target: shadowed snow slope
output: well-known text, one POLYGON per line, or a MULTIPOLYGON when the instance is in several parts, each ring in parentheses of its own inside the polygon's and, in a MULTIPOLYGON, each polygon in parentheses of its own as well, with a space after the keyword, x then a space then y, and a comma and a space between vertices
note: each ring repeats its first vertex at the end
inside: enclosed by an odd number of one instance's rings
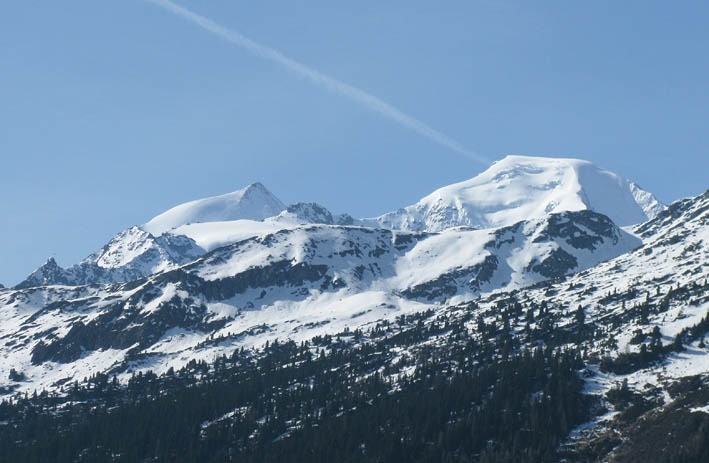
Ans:
POLYGON ((223 195, 196 200, 179 205, 153 218, 141 227, 146 231, 154 235, 158 235, 186 224, 212 222, 228 221, 244 219, 255 220, 262 220, 276 215, 285 209, 285 205, 260 183, 254 183, 243 189, 223 195))
POLYGON ((665 208, 652 195, 633 183, 611 172, 603 170, 586 161, 574 159, 515 156, 507 156, 479 175, 469 180, 444 187, 432 193, 413 205, 384 215, 369 221, 385 228, 415 231, 435 231, 458 226, 471 226, 481 228, 508 226, 521 221, 545 216, 550 213, 566 211, 590 210, 609 216, 619 227, 640 223, 654 216, 665 208))

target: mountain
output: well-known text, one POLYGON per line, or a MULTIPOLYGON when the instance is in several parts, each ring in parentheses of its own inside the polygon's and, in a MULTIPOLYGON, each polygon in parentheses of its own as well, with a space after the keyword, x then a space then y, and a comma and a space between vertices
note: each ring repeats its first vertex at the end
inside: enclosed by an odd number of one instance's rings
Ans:
POLYGON ((198 223, 231 221, 247 219, 259 221, 276 215, 286 208, 284 204, 264 187, 261 183, 254 183, 242 189, 228 194, 201 199, 178 205, 155 217, 140 228, 156 236, 183 225, 198 223))
POLYGON ((63 269, 52 259, 16 288, 0 290, 0 398, 0 461, 43 461, 62 454, 58 461, 175 461, 223 461, 226 456, 245 461, 351 460, 356 461, 556 461, 581 462, 704 461, 709 453, 709 358, 709 192, 664 206, 634 184, 579 160, 507 157, 473 180, 439 190, 438 198, 402 210, 394 221, 360 220, 335 215, 316 203, 296 203, 271 215, 229 216, 230 208, 191 206, 167 215, 171 228, 130 227, 78 265, 63 269), (152 433, 135 433, 136 426, 151 426, 152 433))
POLYGON ((98 287, 38 287, 0 292, 0 357, 0 392, 18 398, 0 406, 0 447, 12 461, 36 461, 40 455, 64 454, 63 462, 79 458, 168 461, 183 453, 188 461, 221 461, 226 454, 247 461, 302 461, 312 456, 359 461, 446 461, 444 455, 456 454, 455 461, 556 461, 581 462, 704 461, 709 447, 709 354, 704 340, 709 332, 709 192, 680 201, 626 233, 607 217, 589 210, 561 212, 499 228, 481 230, 459 227, 436 233, 321 225, 298 226, 223 246, 183 266, 132 282, 98 287), (138 439, 135 427, 149 422, 156 435, 138 439))
POLYGON ((585 161, 566 159, 508 156, 471 180, 441 188, 414 205, 375 219, 355 219, 347 214, 335 215, 317 203, 296 203, 286 207, 260 183, 255 183, 235 192, 181 204, 155 217, 141 227, 134 227, 117 235, 103 250, 88 257, 80 263, 65 270, 51 259, 23 281, 18 287, 53 284, 96 284, 125 281, 148 276, 154 272, 184 264, 207 252, 239 241, 309 224, 350 225, 408 231, 437 231, 463 226, 483 229, 508 226, 530 219, 543 218, 553 212, 590 210, 606 215, 615 223, 622 226, 640 222, 664 209, 654 196, 615 174, 600 169, 585 161), (134 253, 140 254, 149 249, 154 249, 133 262, 134 253))
POLYGON ((60 267, 53 257, 16 286, 16 288, 50 285, 71 285, 104 284, 139 279, 158 272, 173 268, 191 261, 205 253, 192 239, 185 236, 167 233, 156 237, 135 226, 118 234, 100 250, 90 255, 79 263, 66 269, 60 267))
MULTIPOLYGON (((216 246, 232 242, 240 237, 258 235, 259 221, 276 215, 285 209, 284 205, 260 183, 254 183, 240 190, 227 194, 193 201, 176 206, 155 217, 141 227, 134 226, 117 234, 108 244, 79 263, 66 269, 61 267, 51 258, 19 284, 18 288, 45 285, 70 285, 101 284, 131 281, 190 262, 216 246), (226 224, 226 228, 214 226, 215 222, 226 224), (196 242, 190 235, 195 236, 201 243, 196 242), (205 223, 207 227, 194 227, 205 223)), ((282 225, 273 225, 264 227, 269 231, 281 229, 282 225)))
POLYGON ((511 156, 507 156, 474 178, 436 190, 415 204, 370 220, 369 223, 392 229, 414 231, 436 231, 458 226, 485 228, 508 226, 523 220, 542 217, 552 212, 590 210, 606 215, 620 227, 640 223, 658 214, 664 207, 654 196, 633 183, 611 172, 601 169, 586 161, 575 159, 511 156))
MULTIPOLYGON (((233 349, 235 345, 259 345, 270 339, 305 339, 338 327, 356 326, 430 307, 475 298, 492 291, 517 288, 580 271, 640 246, 642 242, 617 227, 606 217, 591 211, 566 212, 497 229, 483 230, 454 229, 438 233, 419 233, 319 224, 281 230, 221 247, 180 267, 170 268, 127 283, 88 287, 35 286, 0 295, 0 338, 15 339, 15 343, 0 348, 0 356, 13 360, 0 367, 0 388, 11 367, 23 373, 27 381, 13 386, 52 388, 81 374, 108 372, 126 376, 130 370, 179 368, 191 358, 211 357, 233 349), (208 341, 214 338, 222 339, 217 345, 208 341)), ((107 251, 93 261, 124 266, 131 255, 107 251)))
MULTIPOLYGON (((589 325, 583 345, 588 359, 582 373, 587 394, 595 401, 596 415, 572 432, 567 443, 572 462, 591 461, 632 462, 653 461, 705 461, 709 451, 709 435, 703 431, 709 423, 709 352, 705 344, 709 334, 709 190, 698 196, 677 201, 650 220, 633 228, 633 233, 644 241, 641 247, 578 273, 561 282, 531 287, 515 296, 521 300, 544 300, 549 307, 579 307, 589 325)), ((579 319, 577 314, 563 313, 557 320, 560 333, 573 329, 579 319)))
MULTIPOLYGON (((226 336, 230 347, 235 341, 256 345, 267 339, 311 336, 349 323, 359 312, 357 323, 432 306, 440 306, 500 291, 509 291, 583 271, 642 246, 642 240, 620 229, 609 217, 587 207, 582 198, 597 200, 598 193, 589 193, 590 186, 608 186, 595 177, 615 182, 620 177, 601 171, 584 161, 507 157, 473 180, 441 189, 469 200, 460 211, 475 203, 476 193, 494 190, 507 202, 511 197, 515 206, 501 211, 489 209, 490 217, 505 216, 505 220, 533 209, 553 197, 558 199, 558 212, 549 212, 502 226, 479 229, 462 226, 459 220, 432 222, 437 215, 429 215, 427 227, 442 229, 439 233, 363 227, 361 221, 334 215, 317 203, 298 203, 285 207, 258 182, 232 194, 190 202, 167 211, 141 227, 132 227, 114 237, 107 245, 78 264, 63 270, 52 258, 9 293, 3 293, 4 325, 11 328, 0 336, 34 341, 21 343, 6 352, 32 381, 42 377, 42 388, 72 377, 74 369, 125 371, 121 364, 146 356, 165 367, 180 358, 192 358, 207 354, 195 346, 214 336, 226 336), (43 366, 46 360, 66 364, 47 377, 43 366), (113 363, 108 364, 93 357, 111 351, 113 363), (93 359, 94 366, 76 367, 85 359, 93 359), (254 326, 269 326, 265 332, 260 329, 248 334, 254 326), (327 308, 339 300, 337 314, 327 308), (345 222, 359 226, 336 225, 345 222)), ((677 215, 678 206, 674 205, 637 230, 645 240, 651 227, 675 229, 659 220, 677 215)), ((651 194, 635 194, 652 206, 651 194)), ((489 201, 499 205, 503 200, 491 193, 489 201)), ((624 190, 611 190, 606 194, 624 195, 624 190)))
POLYGON ((266 220, 289 224, 318 224, 341 225, 354 225, 357 221, 348 214, 332 214, 328 209, 321 205, 313 202, 305 203, 300 202, 290 205, 278 215, 266 220))
POLYGON ((290 205, 274 219, 303 224, 312 224, 316 223, 325 224, 335 224, 335 219, 332 213, 323 206, 316 203, 297 203, 290 205))

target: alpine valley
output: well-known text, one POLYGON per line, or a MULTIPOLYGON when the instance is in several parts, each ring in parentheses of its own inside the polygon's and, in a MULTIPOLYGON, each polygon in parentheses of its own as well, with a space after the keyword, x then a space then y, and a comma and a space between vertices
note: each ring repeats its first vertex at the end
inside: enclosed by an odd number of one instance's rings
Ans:
POLYGON ((579 159, 507 156, 473 179, 440 188, 414 204, 377 217, 361 218, 333 213, 317 203, 284 204, 258 182, 232 193, 181 204, 138 226, 129 227, 82 261, 64 269, 52 258, 15 287, 0 289, 0 461, 102 461, 543 462, 709 462, 709 352, 704 340, 709 331, 709 191, 665 205, 633 182, 579 159))

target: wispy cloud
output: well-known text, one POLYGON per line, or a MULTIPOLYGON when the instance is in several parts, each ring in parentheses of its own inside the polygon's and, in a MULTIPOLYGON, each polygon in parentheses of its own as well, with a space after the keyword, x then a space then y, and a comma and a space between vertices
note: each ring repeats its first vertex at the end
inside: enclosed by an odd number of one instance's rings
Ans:
POLYGON ((485 165, 490 164, 487 159, 469 150, 453 139, 380 99, 358 88, 340 81, 322 73, 288 57, 276 50, 256 42, 205 17, 200 15, 169 0, 144 0, 160 7, 197 25, 203 29, 259 57, 277 64, 296 74, 305 78, 313 83, 338 94, 360 105, 376 112, 407 128, 412 130, 441 145, 485 165))

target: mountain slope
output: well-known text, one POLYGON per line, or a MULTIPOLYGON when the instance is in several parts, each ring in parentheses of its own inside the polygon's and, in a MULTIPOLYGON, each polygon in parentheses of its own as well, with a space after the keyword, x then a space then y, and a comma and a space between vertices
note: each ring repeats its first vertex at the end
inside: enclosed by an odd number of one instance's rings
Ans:
POLYGON ((371 455, 407 455, 422 461, 466 460, 591 462, 704 461, 709 453, 709 357, 705 341, 709 328, 709 192, 662 207, 648 193, 580 161, 558 160, 541 170, 520 159, 506 160, 490 180, 451 192, 450 205, 413 211, 403 223, 442 228, 437 232, 340 225, 337 218, 317 204, 300 203, 268 219, 186 223, 156 237, 135 226, 78 265, 64 270, 51 259, 26 287, 0 290, 0 396, 14 399, 0 404, 0 444, 37 462, 58 451, 35 452, 35 448, 56 449, 69 442, 68 462, 81 458, 137 460, 151 457, 169 438, 210 453, 216 462, 226 455, 252 455, 257 462, 272 459, 329 450, 322 442, 340 441, 354 461, 371 461, 371 455), (181 432, 178 438, 162 436, 132 455, 133 424, 146 422, 181 432), (608 208, 628 220, 635 207, 654 218, 624 229, 592 208, 608 208), (518 213, 534 215, 540 203, 554 200, 552 212, 506 225, 518 213), (473 212, 502 226, 460 226, 473 212), (490 209, 471 209, 482 190, 490 209), (55 440, 35 432, 50 423, 55 440), (67 417, 67 404, 84 411, 67 417), (122 416, 142 417, 125 425, 122 416), (82 287, 79 282, 103 281, 82 287))
MULTIPOLYGON (((254 346, 276 338, 307 339, 318 334, 363 325, 431 307, 441 307, 450 302, 473 299, 487 292, 520 287, 582 270, 639 246, 640 241, 619 229, 608 218, 590 211, 568 212, 492 230, 450 230, 439 233, 414 233, 356 227, 311 225, 250 238, 217 249, 185 265, 127 283, 88 287, 44 286, 0 293, 0 338, 14 341, 0 347, 0 356, 9 360, 0 367, 0 386, 19 391, 37 387, 53 389, 78 375, 109 371, 124 376, 129 370, 178 368, 191 359, 212 358, 239 345, 254 346), (27 379, 23 382, 7 381, 10 367, 22 372, 27 379)), ((124 263, 123 254, 111 254, 111 262, 124 263)))
MULTIPOLYGON (((709 380, 709 355, 704 341, 709 334, 709 190, 702 195, 677 201, 646 223, 638 225, 632 231, 645 242, 640 248, 573 275, 562 282, 527 288, 513 295, 520 301, 544 301, 549 307, 576 308, 583 311, 590 339, 585 345, 589 361, 584 373, 587 394, 601 401, 600 410, 606 410, 572 434, 569 447, 593 456, 568 461, 638 462, 651 460, 674 461, 657 455, 676 453, 681 446, 668 445, 674 439, 697 439, 686 444, 709 446, 709 441, 683 428, 682 423, 699 421, 697 413, 709 414, 709 400, 702 385, 709 380)), ((557 323, 561 332, 572 330, 579 320, 578 311, 558 313, 557 323)), ((496 303, 490 300, 488 308, 492 311, 496 303)), ((704 461, 690 459, 675 461, 704 461)))
POLYGON ((704 339, 709 333, 709 193, 675 203, 654 219, 634 228, 644 245, 578 273, 450 304, 375 297, 374 291, 360 291, 366 284, 388 281, 407 287, 404 269, 454 268, 478 255, 470 246, 456 246, 460 235, 477 236, 479 248, 510 258, 506 245, 520 250, 552 241, 568 250, 605 249, 602 237, 613 239, 618 227, 607 229, 608 219, 590 211, 569 212, 496 230, 452 230, 435 234, 320 226, 284 231, 221 248, 190 265, 154 276, 148 281, 102 288, 41 288, 3 293, 2 327, 10 326, 38 305, 46 308, 26 318, 1 354, 19 369, 9 372, 5 393, 47 385, 60 395, 38 394, 0 407, 0 444, 15 461, 37 461, 43 455, 63 455, 66 462, 79 458, 172 461, 179 455, 195 461, 223 461, 226 455, 245 461, 302 461, 314 458, 359 461, 440 461, 533 462, 546 461, 632 463, 650 461, 704 462, 709 454, 709 356, 704 339), (108 371, 74 383, 59 379, 93 372, 99 363, 108 371), (66 319, 54 333, 39 332, 54 316, 66 319), (394 266, 357 270, 357 262, 394 262, 394 266), (27 368, 20 358, 38 338, 31 359, 36 365, 27 368), (141 423, 151 423, 148 442, 134 427, 141 423), (243 301, 263 301, 263 306, 234 308, 243 301), (382 275, 370 282, 369 277, 378 269, 382 275))
POLYGON ((575 159, 507 156, 479 175, 469 180, 444 187, 432 193, 413 205, 378 217, 369 221, 385 228, 414 231, 435 231, 458 226, 470 226, 480 228, 507 226, 522 220, 542 217, 552 212, 573 211, 589 209, 607 216, 621 227, 643 222, 657 214, 663 207, 652 195, 631 182, 613 173, 600 169, 589 162, 575 159))

